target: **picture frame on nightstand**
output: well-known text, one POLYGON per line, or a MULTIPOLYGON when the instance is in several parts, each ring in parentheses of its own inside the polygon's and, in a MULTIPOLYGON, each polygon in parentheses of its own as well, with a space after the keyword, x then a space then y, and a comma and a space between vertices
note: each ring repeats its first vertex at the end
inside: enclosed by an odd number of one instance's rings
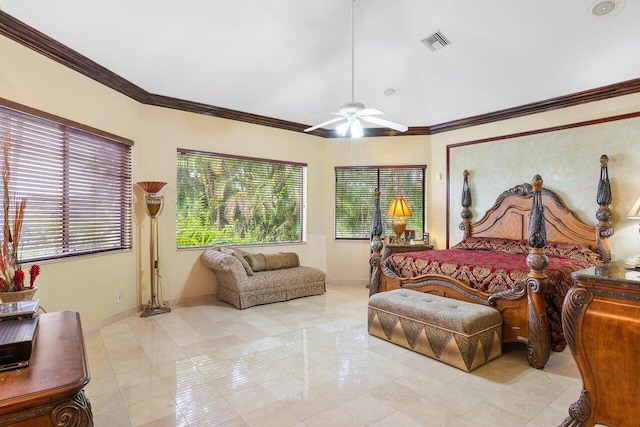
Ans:
POLYGON ((404 235, 405 241, 410 242, 410 241, 415 239, 416 237, 416 230, 412 229, 406 229, 404 235))

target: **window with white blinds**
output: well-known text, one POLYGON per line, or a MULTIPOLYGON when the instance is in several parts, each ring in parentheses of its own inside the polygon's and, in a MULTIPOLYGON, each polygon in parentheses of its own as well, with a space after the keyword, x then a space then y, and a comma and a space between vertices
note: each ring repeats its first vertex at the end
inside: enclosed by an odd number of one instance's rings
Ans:
POLYGON ((222 244, 244 244, 287 243, 306 241, 306 184, 307 164, 275 160, 245 157, 216 153, 177 149, 176 243, 178 248, 201 247, 222 244))
POLYGON ((404 198, 412 214, 407 220, 407 229, 416 230, 416 236, 421 236, 425 228, 425 210, 426 166, 422 165, 416 166, 373 166, 335 167, 335 239, 359 240, 370 239, 370 231, 373 219, 374 199, 374 192, 377 187, 380 192, 380 208, 382 216, 384 235, 393 235, 389 220, 386 214, 392 200, 399 196, 404 198))
POLYGON ((131 141, 118 137, 110 138, 103 132, 64 120, 26 107, 21 111, 6 106, 15 104, 3 100, 0 104, 0 135, 9 138, 8 154, 10 169, 8 190, 13 197, 26 198, 27 202, 19 244, 19 262, 31 262, 97 253, 131 248, 131 141))

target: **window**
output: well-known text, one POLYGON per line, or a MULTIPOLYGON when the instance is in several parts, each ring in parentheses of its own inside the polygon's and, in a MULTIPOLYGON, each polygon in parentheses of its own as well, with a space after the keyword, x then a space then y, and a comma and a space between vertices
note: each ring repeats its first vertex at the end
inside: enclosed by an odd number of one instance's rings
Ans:
POLYGON ((424 211, 426 166, 390 166, 366 167, 335 167, 335 239, 369 239, 373 216, 374 200, 374 192, 377 187, 380 191, 380 206, 384 231, 383 235, 389 235, 393 233, 389 221, 386 216, 387 209, 394 198, 400 196, 404 198, 413 215, 408 219, 406 228, 416 230, 416 235, 421 237, 424 230, 425 220, 424 211))
POLYGON ((177 158, 177 180, 176 243, 178 248, 207 246, 218 244, 250 244, 303 242, 306 238, 304 231, 306 172, 306 164, 243 157, 178 149, 177 158))
POLYGON ((10 194, 27 199, 20 240, 19 257, 21 262, 31 262, 131 248, 131 195, 130 140, 118 137, 4 100, 0 100, 0 136, 10 135, 9 157, 10 175, 8 187, 10 194))

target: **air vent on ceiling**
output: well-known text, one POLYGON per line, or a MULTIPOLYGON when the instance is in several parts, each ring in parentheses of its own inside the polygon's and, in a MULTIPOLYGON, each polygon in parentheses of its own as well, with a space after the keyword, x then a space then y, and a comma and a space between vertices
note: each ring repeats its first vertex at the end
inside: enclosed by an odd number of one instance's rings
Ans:
POLYGON ((437 32, 421 40, 423 44, 425 44, 429 49, 433 51, 441 49, 451 43, 439 30, 437 32))

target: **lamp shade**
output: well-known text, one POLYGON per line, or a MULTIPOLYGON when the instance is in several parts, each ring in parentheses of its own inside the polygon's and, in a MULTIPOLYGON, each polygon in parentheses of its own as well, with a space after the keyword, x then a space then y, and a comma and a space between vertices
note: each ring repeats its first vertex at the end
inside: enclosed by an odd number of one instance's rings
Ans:
POLYGON ((626 216, 626 218, 631 219, 640 219, 640 197, 635 203, 629 212, 626 216))
POLYGON ((165 182, 151 181, 144 181, 136 183, 146 192, 151 193, 156 193, 160 191, 166 184, 165 182))
POLYGON ((405 201, 402 197, 396 197, 391 203, 387 212, 387 216, 400 217, 409 217, 412 215, 405 201))

